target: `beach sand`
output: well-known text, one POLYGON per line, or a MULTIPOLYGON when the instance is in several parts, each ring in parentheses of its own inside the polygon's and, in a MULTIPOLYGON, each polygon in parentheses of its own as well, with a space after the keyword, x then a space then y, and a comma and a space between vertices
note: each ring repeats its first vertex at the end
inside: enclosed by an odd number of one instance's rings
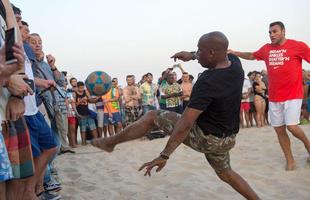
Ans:
MULTIPOLYGON (((207 199, 226 200, 238 200, 243 198, 228 185, 220 181, 206 160, 203 154, 196 152, 183 144, 173 153, 164 169, 159 173, 153 172, 152 177, 144 177, 142 172, 137 171, 140 166, 158 156, 167 142, 168 138, 149 141, 145 140, 136 140, 118 145, 112 153, 103 152, 89 145, 77 148, 75 154, 66 154, 59 156, 56 160, 59 178, 63 188, 60 193, 64 200, 159 200, 167 199, 176 200, 203 200, 207 199)), ((290 134, 293 152, 297 165, 297 170, 285 172, 285 160, 275 133, 272 127, 241 129, 238 135, 236 145, 231 152, 231 167, 244 177, 262 199, 271 200, 310 200, 310 163, 305 162, 308 155, 302 143, 290 134)), ((310 139, 310 125, 300 126, 310 139)))

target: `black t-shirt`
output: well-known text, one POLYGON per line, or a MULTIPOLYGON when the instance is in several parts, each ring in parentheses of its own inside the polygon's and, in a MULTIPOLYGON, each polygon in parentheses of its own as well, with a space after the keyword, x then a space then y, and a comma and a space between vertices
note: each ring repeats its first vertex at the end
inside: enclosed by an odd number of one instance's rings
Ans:
MULTIPOLYGON (((88 103, 84 103, 84 104, 77 105, 76 108, 78 113, 83 116, 87 116, 89 115, 88 108, 88 103)), ((86 90, 84 90, 82 95, 81 95, 76 92, 75 93, 76 97, 75 101, 77 102, 81 100, 82 98, 87 97, 87 95, 85 91, 86 90)))
POLYGON ((203 130, 206 135, 211 134, 220 138, 229 136, 239 131, 239 118, 240 106, 242 95, 242 89, 244 78, 244 72, 239 58, 229 53, 228 57, 231 62, 231 66, 223 69, 213 69, 204 71, 198 79, 193 88, 188 106, 189 107, 203 111, 197 119, 197 125, 203 130))

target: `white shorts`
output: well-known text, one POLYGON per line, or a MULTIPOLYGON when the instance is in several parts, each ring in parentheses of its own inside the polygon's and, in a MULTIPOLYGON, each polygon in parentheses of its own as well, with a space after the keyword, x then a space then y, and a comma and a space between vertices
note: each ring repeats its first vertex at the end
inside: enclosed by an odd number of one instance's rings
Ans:
POLYGON ((274 127, 279 127, 285 125, 295 125, 299 124, 299 122, 301 111, 302 99, 292 99, 294 100, 289 100, 282 102, 269 102, 269 112, 271 125, 274 127))
POLYGON ((103 110, 99 110, 98 109, 97 114, 98 127, 102 128, 103 127, 104 115, 104 111, 103 110))

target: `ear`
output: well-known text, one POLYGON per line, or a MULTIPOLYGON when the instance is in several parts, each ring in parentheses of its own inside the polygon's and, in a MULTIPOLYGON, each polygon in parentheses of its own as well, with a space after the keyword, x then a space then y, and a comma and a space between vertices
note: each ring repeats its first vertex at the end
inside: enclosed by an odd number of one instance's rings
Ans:
POLYGON ((284 37, 286 34, 286 30, 284 29, 282 30, 284 37))
POLYGON ((214 56, 215 54, 215 50, 214 49, 210 49, 209 52, 210 56, 214 56))

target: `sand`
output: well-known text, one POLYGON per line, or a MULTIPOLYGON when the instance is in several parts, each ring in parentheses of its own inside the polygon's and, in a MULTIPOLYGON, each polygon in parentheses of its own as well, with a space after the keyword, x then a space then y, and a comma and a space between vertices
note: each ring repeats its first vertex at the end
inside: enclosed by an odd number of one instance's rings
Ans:
MULTIPOLYGON (((196 152, 182 144, 170 158, 165 168, 159 173, 153 172, 152 177, 144 177, 142 172, 137 171, 142 164, 158 156, 167 142, 168 138, 150 141, 146 140, 136 140, 118 145, 112 153, 103 152, 89 145, 77 148, 75 154, 65 154, 58 157, 56 161, 59 177, 63 188, 60 193, 64 200, 139 200, 161 200, 165 199, 176 200, 203 200, 207 199, 238 200, 243 198, 228 185, 218 179, 213 170, 207 162, 203 154, 196 152)), ((231 162, 232 168, 244 177, 262 199, 271 200, 310 200, 310 163, 306 163, 307 154, 302 143, 291 135, 292 148, 297 164, 297 170, 285 172, 285 160, 278 143, 276 135, 271 127, 243 129, 238 134, 236 147, 231 151, 231 162)), ((303 125, 302 128, 310 139, 310 125, 303 125)))

